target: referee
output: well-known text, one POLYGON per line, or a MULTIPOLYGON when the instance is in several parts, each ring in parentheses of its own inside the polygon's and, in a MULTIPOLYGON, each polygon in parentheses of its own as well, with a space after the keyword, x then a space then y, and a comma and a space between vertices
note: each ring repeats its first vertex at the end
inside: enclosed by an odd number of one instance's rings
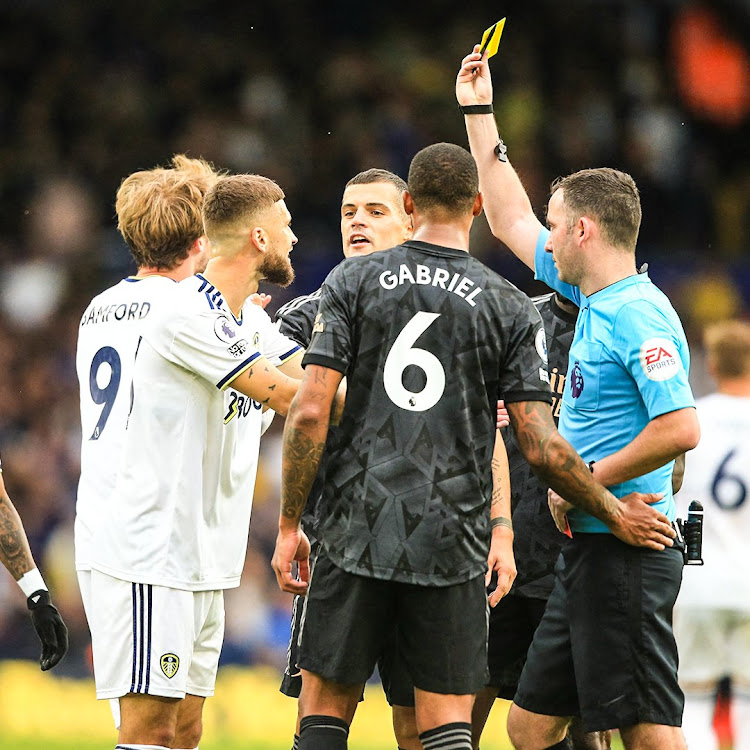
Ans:
MULTIPOLYGON (((488 64, 477 48, 462 61, 456 84, 457 99, 464 113, 471 150, 477 160, 489 224, 494 233, 547 284, 579 306, 580 312, 570 353, 568 377, 560 418, 560 431, 588 463, 595 478, 618 496, 634 491, 658 493, 663 497, 654 505, 672 521, 676 514, 670 481, 675 458, 698 443, 699 429, 688 379, 689 353, 681 323, 667 297, 636 269, 635 249, 641 218, 640 197, 632 177, 612 169, 587 169, 554 182, 547 215, 549 231, 538 222, 518 176, 509 164, 492 115, 492 86, 488 64)), ((566 747, 565 732, 571 717, 581 716, 587 732, 619 728, 626 748, 681 750, 686 746, 680 729, 684 699, 677 682, 677 651, 672 630, 672 610, 681 582, 683 558, 665 537, 666 548, 635 548, 614 537, 606 526, 582 510, 575 491, 563 499, 551 492, 550 506, 558 528, 571 528, 574 540, 564 548, 556 568, 557 580, 534 640, 508 718, 508 732, 517 750, 566 747)))

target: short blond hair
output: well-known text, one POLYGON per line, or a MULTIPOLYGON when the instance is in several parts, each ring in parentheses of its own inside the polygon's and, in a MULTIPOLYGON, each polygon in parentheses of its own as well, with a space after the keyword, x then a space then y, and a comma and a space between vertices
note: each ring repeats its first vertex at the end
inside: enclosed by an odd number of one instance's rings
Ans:
POLYGON ((704 341, 709 360, 713 367, 717 377, 722 379, 742 377, 750 374, 750 323, 739 320, 728 320, 713 324, 707 327, 704 333, 704 341))
POLYGON ((209 162, 179 154, 173 157, 170 167, 161 167, 136 172, 124 179, 117 193, 116 208, 119 230, 126 242, 137 265, 169 270, 174 268, 187 258, 190 248, 196 240, 204 234, 201 210, 204 197, 220 176, 209 162))
POLYGON ((220 177, 208 192, 205 198, 202 211, 205 234, 212 243, 218 242, 224 234, 233 233, 244 224, 256 222, 269 209, 276 203, 284 199, 285 195, 280 186, 271 179, 255 174, 242 174, 220 177))

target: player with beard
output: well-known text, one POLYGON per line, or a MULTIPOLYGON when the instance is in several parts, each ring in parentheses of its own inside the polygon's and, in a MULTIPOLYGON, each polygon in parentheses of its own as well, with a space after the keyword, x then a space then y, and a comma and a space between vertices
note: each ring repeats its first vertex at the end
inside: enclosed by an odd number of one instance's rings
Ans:
POLYGON ((222 177, 207 191, 201 211, 212 256, 204 271, 164 290, 162 305, 144 328, 135 362, 131 403, 116 483, 92 539, 88 559, 91 569, 89 612, 98 698, 119 698, 121 717, 118 748, 195 748, 201 738, 203 700, 213 692, 224 627, 223 589, 237 587, 244 562, 264 405, 284 415, 298 384, 300 347, 279 333, 262 307, 248 300, 262 279, 285 287, 294 279, 289 255, 296 240, 282 190, 276 183, 255 174, 222 177), (179 714, 183 705, 190 709, 177 734, 179 714))

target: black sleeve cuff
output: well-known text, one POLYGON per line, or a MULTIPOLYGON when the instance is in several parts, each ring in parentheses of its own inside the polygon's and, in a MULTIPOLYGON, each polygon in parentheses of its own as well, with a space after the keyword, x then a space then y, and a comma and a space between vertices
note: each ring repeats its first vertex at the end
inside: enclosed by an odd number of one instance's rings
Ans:
POLYGON ((302 361, 302 367, 304 368, 309 364, 318 365, 335 370, 345 375, 348 369, 346 364, 333 358, 318 354, 306 352, 302 361))
POLYGON ((553 403, 552 394, 548 391, 510 391, 502 394, 501 398, 507 403, 510 403, 528 401, 542 401, 551 404, 553 403))

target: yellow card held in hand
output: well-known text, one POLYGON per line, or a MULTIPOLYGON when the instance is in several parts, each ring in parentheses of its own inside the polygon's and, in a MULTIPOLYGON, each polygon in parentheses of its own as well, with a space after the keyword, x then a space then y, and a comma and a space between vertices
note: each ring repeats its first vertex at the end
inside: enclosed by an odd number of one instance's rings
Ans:
POLYGON ((504 27, 506 18, 503 18, 486 30, 483 34, 481 42, 481 54, 487 53, 487 60, 497 53, 504 27))

